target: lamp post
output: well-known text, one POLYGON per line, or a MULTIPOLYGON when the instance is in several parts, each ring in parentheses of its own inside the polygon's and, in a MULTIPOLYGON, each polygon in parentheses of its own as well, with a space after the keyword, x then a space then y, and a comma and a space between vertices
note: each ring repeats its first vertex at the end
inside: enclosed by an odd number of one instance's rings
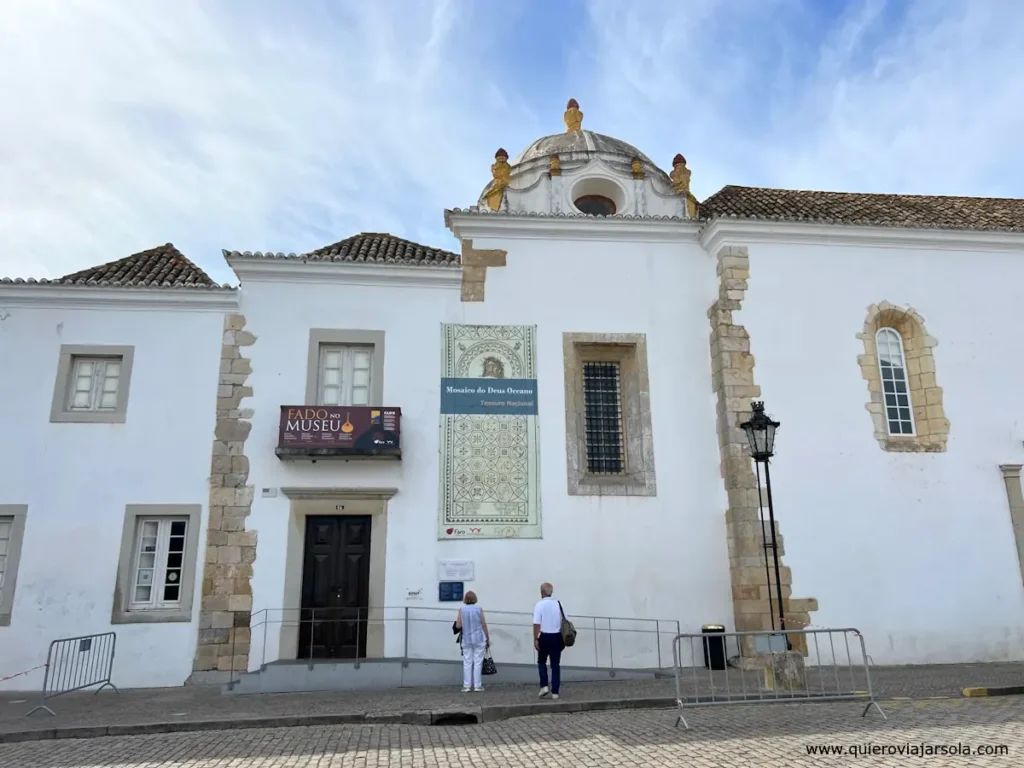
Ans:
MULTIPOLYGON (((779 628, 784 634, 785 624, 779 562, 770 478, 769 461, 773 454, 775 434, 780 424, 765 414, 763 402, 755 401, 752 404, 752 414, 750 419, 740 425, 746 434, 748 440, 750 455, 758 465, 763 464, 765 476, 769 515, 772 537, 772 553, 776 583, 776 601, 778 608, 779 628)), ((787 636, 787 649, 791 650, 791 645, 787 636)))

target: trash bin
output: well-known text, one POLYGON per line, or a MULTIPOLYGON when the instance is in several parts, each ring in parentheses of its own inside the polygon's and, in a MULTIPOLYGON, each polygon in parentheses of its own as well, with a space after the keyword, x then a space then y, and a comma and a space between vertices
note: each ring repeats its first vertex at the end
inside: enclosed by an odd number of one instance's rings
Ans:
MULTIPOLYGON (((726 670, 726 637, 705 637, 702 642, 703 646, 705 667, 712 670, 726 670)), ((723 634, 726 628, 722 625, 709 625, 702 625, 702 634, 706 635, 723 634)))

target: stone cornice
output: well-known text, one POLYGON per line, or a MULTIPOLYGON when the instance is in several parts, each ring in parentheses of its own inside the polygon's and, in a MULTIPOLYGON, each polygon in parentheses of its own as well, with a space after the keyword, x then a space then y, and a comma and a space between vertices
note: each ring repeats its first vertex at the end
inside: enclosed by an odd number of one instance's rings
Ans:
POLYGON ((227 261, 242 282, 269 282, 316 283, 333 282, 351 285, 383 285, 397 287, 435 288, 460 290, 462 282, 462 269, 458 267, 405 266, 323 261, 306 261, 299 259, 268 259, 240 258, 228 256, 227 261))
POLYGON ((23 307, 29 308, 166 310, 171 309, 220 312, 237 310, 238 305, 238 292, 233 289, 210 290, 163 288, 125 288, 33 283, 0 283, 0 308, 23 307))
POLYGON ((720 218, 707 222, 699 238, 706 251, 714 253, 723 246, 741 246, 759 242, 769 242, 919 249, 973 251, 1024 252, 1024 233, 998 231, 926 229, 802 222, 789 222, 731 218, 720 218))
POLYGON ((517 239, 552 239, 663 242, 697 242, 700 226, 698 221, 676 218, 642 217, 636 216, 608 217, 531 214, 478 213, 460 210, 447 210, 445 214, 445 225, 460 239, 512 238, 517 239))
POLYGON ((349 488, 343 487, 281 487, 281 492, 291 500, 389 500, 398 492, 398 488, 368 487, 349 488))

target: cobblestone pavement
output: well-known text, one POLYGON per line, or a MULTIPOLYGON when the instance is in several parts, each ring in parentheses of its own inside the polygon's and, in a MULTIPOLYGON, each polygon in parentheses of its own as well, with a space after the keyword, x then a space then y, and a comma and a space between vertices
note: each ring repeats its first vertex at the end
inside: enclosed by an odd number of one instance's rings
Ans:
POLYGON ((1024 697, 897 702, 887 706, 888 721, 873 712, 861 719, 859 704, 782 705, 690 711, 691 730, 676 729, 674 710, 625 711, 568 715, 552 714, 470 726, 437 726, 374 725, 214 731, 162 735, 0 744, 0 766, 7 768, 232 768, 236 766, 282 768, 402 766, 546 768, 550 766, 678 766, 748 768, 804 766, 904 766, 908 761, 933 768, 1017 766, 1024 760, 1024 697), (949 746, 972 753, 920 757, 897 750, 949 746), (845 748, 846 754, 809 754, 809 748, 845 748), (850 748, 867 752, 851 755, 850 748))
MULTIPOLYGON (((188 720, 235 720, 296 715, 387 714, 463 706, 469 703, 478 706, 537 703, 535 686, 489 684, 485 693, 462 695, 458 687, 401 689, 386 691, 325 692, 314 693, 223 695, 217 687, 193 686, 176 688, 126 690, 117 695, 108 690, 94 696, 91 692, 64 695, 49 702, 58 717, 37 713, 28 719, 23 715, 39 701, 36 695, 28 693, 0 693, 0 733, 38 729, 97 725, 181 722, 188 720)), ((956 696, 967 686, 1024 684, 1024 663, 991 663, 967 665, 935 665, 908 667, 874 667, 871 672, 878 698, 899 697, 956 696)), ((562 701, 615 701, 643 698, 671 698, 675 696, 674 680, 670 679, 565 684, 562 701)), ((735 670, 730 681, 731 689, 740 691, 735 670)), ((717 691, 723 692, 724 673, 718 673, 717 691)), ((684 695, 693 693, 684 687, 684 695)))

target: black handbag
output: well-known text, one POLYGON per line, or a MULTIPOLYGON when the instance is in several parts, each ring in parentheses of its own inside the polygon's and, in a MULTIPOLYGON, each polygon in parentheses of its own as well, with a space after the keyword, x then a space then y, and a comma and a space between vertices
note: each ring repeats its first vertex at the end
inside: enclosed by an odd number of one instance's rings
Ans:
POLYGON ((462 631, 457 625, 457 621, 453 621, 452 630, 456 637, 455 641, 461 645, 462 637, 462 631))
POLYGON ((482 663, 481 672, 482 675, 493 675, 497 674, 497 670, 489 649, 488 649, 482 663))

